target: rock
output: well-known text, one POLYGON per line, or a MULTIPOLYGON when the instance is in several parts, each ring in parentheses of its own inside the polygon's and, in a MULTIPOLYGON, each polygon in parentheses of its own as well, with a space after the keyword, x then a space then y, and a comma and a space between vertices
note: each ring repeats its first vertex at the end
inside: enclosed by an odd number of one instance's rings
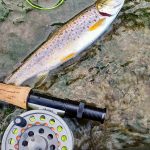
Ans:
MULTIPOLYGON (((82 121, 66 119, 65 120, 72 130, 75 137, 75 149, 88 149, 92 150, 107 149, 133 149, 135 146, 135 150, 141 147, 147 149, 143 145, 150 145, 150 95, 150 50, 150 2, 147 0, 136 0, 134 1, 127 1, 118 17, 114 23, 110 28, 104 38, 100 39, 84 53, 79 56, 76 62, 62 69, 54 75, 49 76, 45 82, 40 86, 37 87, 32 81, 28 83, 29 86, 37 88, 57 97, 75 100, 82 100, 100 107, 107 107, 108 112, 108 116, 104 125, 95 122, 82 120, 82 121)), ((46 40, 49 34, 56 28, 58 28, 57 23, 63 23, 82 10, 86 7, 94 2, 94 0, 80 0, 76 1, 70 0, 65 1, 65 4, 58 8, 52 11, 40 11, 32 9, 26 9, 16 5, 20 2, 16 0, 11 1, 7 1, 7 5, 11 11, 6 20, 0 23, 0 35, 4 38, 0 38, 0 76, 1 80, 11 72, 16 64, 20 62, 23 58, 31 53, 41 43, 46 40), (19 17, 23 18, 23 21, 17 21, 19 17), (56 26, 50 26, 55 23, 56 23, 56 26)))

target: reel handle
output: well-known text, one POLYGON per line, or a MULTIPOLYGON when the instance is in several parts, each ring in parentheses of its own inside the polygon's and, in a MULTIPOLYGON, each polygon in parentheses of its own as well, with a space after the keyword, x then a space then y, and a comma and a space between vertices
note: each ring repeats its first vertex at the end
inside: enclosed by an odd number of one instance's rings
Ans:
POLYGON ((32 88, 26 87, 22 87, 10 85, 5 85, 7 84, 0 83, 0 100, 10 104, 12 104, 19 107, 26 109, 27 107, 27 100, 29 93, 31 89, 32 88))
POLYGON ((20 107, 24 109, 27 109, 28 107, 34 109, 43 109, 47 108, 51 111, 57 114, 60 113, 67 116, 79 118, 79 119, 84 118, 92 120, 101 121, 99 122, 103 123, 106 115, 106 108, 99 108, 88 105, 82 102, 80 102, 69 100, 60 99, 58 98, 49 96, 44 94, 36 93, 35 91, 28 87, 22 87, 10 85, 8 85, 0 83, 0 100, 1 100, 10 104, 20 107))
POLYGON ((52 97, 48 95, 37 93, 36 92, 32 90, 30 93, 30 95, 28 98, 28 106, 33 109, 38 109, 42 108, 46 109, 50 109, 51 111, 56 110, 64 112, 62 114, 62 115, 71 117, 80 118, 78 119, 84 118, 92 120, 99 121, 102 123, 104 122, 106 114, 106 108, 99 108, 92 106, 84 104, 86 103, 69 100, 66 100, 54 97, 52 97))

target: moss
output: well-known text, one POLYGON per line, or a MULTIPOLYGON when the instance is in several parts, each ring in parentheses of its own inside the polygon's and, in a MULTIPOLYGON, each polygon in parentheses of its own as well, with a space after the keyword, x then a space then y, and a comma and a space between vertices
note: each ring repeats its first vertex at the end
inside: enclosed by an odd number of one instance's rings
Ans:
POLYGON ((13 112, 15 107, 11 105, 6 109, 4 111, 4 115, 7 116, 13 112))
POLYGON ((136 29, 137 28, 149 26, 150 22, 150 8, 139 8, 141 9, 137 9, 135 12, 131 13, 127 13, 121 16, 122 21, 123 25, 127 27, 136 29))
POLYGON ((9 13, 9 9, 8 9, 3 5, 1 1, 0 2, 0 21, 4 21, 7 17, 9 13))

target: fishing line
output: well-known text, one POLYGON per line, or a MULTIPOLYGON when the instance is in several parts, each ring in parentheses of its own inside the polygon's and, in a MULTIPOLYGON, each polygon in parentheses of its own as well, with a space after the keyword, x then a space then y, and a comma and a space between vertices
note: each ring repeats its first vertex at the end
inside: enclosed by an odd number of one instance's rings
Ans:
POLYGON ((64 3, 64 0, 60 0, 56 2, 53 6, 49 7, 44 7, 33 2, 33 0, 26 0, 26 2, 34 8, 42 10, 50 10, 54 9, 58 7, 64 3))

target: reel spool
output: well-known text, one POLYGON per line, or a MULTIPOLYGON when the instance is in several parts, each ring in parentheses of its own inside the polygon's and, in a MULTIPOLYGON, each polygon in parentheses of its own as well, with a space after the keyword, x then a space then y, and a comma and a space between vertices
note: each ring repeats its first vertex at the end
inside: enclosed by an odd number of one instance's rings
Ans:
POLYGON ((15 118, 15 120, 11 122, 6 131, 3 137, 2 144, 2 150, 73 150, 74 139, 71 131, 67 125, 62 118, 61 118, 57 115, 51 112, 44 110, 34 110, 23 113, 19 116, 15 118))

